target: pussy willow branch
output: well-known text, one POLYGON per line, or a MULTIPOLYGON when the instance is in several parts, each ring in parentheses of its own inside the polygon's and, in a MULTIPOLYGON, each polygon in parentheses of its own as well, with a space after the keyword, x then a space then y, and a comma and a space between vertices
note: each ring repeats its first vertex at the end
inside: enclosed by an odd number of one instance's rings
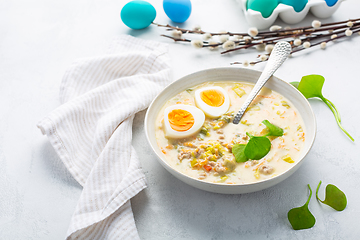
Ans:
MULTIPOLYGON (((325 33, 314 34, 302 36, 305 35, 302 33, 294 34, 290 36, 283 36, 270 40, 265 40, 260 42, 254 43, 251 45, 253 46, 265 43, 276 43, 278 39, 279 40, 282 40, 286 38, 294 38, 299 37, 300 40, 305 41, 311 41, 320 39, 331 36, 335 34, 345 33, 344 32, 342 29, 338 28, 330 33, 323 34, 325 33)), ((223 54, 242 49, 247 48, 249 47, 245 46, 240 46, 242 47, 237 47, 233 49, 227 50, 220 53, 223 54)), ((352 28, 346 27, 348 28, 354 31, 353 32, 353 33, 358 32, 360 27, 360 23, 356 23, 358 24, 354 24, 352 28)), ((329 39, 325 41, 321 41, 324 42, 329 42, 338 39, 338 37, 334 39, 329 39)), ((293 45, 293 43, 294 39, 290 39, 292 40, 287 41, 293 45)), ((297 52, 300 51, 298 50, 291 53, 297 52)), ((345 34, 343 35, 346 36, 345 34)))
POLYGON ((321 24, 321 27, 317 28, 312 27, 314 26, 300 27, 296 28, 282 29, 275 31, 265 31, 259 32, 258 36, 261 36, 268 37, 272 35, 290 35, 295 33, 302 34, 309 34, 317 32, 328 31, 329 31, 348 28, 350 27, 346 24, 349 22, 353 22, 355 27, 356 24, 360 24, 358 21, 360 21, 360 18, 355 19, 351 19, 349 20, 330 23, 325 24, 321 24))
MULTIPOLYGON (((332 23, 322 24, 322 28, 316 29, 315 29, 311 26, 302 27, 294 28, 282 29, 275 31, 263 31, 258 33, 257 37, 259 37, 263 35, 268 35, 266 36, 273 35, 288 35, 288 32, 301 31, 305 33, 310 33, 312 32, 330 30, 334 28, 323 28, 323 27, 339 25, 340 24, 346 24, 342 26, 347 28, 346 23, 350 21, 355 22, 360 21, 360 17, 356 19, 351 19, 344 21, 334 22, 332 23)), ((159 24, 154 22, 151 24, 161 27, 167 28, 167 30, 177 30, 183 32, 181 33, 198 34, 202 34, 209 33, 213 36, 220 35, 226 35, 233 36, 238 35, 245 36, 249 34, 247 33, 225 32, 208 32, 201 30, 193 30, 181 28, 169 25, 169 24, 163 25, 165 24, 159 24)))
MULTIPOLYGON (((327 43, 329 42, 338 40, 342 38, 347 37, 344 31, 338 31, 330 34, 323 35, 322 37, 329 36, 330 36, 336 33, 337 37, 328 39, 321 41, 319 41, 315 43, 311 43, 311 46, 308 48, 311 48, 319 45, 324 42, 327 43), (337 35, 338 34, 340 35, 337 35)), ((301 46, 295 46, 292 44, 293 51, 292 49, 291 54, 307 49, 301 46)), ((357 28, 352 28, 353 34, 356 33, 360 33, 360 26, 355 27, 357 28)), ((254 61, 249 63, 250 65, 254 65, 265 61, 257 60, 259 61, 254 61)), ((230 64, 232 65, 237 64, 242 64, 242 62, 234 62, 230 64)), ((268 56, 271 54, 265 54, 268 56)), ((260 56, 259 54, 258 58, 260 56)))
MULTIPOLYGON (((237 51, 242 49, 246 49, 260 45, 276 44, 279 41, 288 41, 293 47, 292 54, 321 44, 322 43, 327 43, 348 36, 345 34, 345 30, 351 30, 353 34, 360 32, 360 18, 356 19, 353 19, 324 24, 314 27, 316 25, 303 27, 281 29, 273 31, 261 31, 251 36, 247 33, 225 32, 207 32, 200 29, 191 30, 172 26, 168 24, 164 25, 156 23, 152 23, 159 27, 167 28, 168 31, 172 31, 176 30, 181 32, 180 37, 165 35, 160 35, 169 38, 177 42, 185 42, 189 43, 193 41, 188 38, 184 38, 182 34, 200 34, 198 35, 209 34, 212 36, 219 36, 223 35, 232 36, 241 36, 240 39, 232 40, 235 46, 220 53, 224 54, 237 51), (294 44, 295 39, 299 39, 302 42, 309 42, 310 46, 305 47, 301 45, 299 46, 294 44)), ((214 48, 223 45, 223 42, 219 41, 218 42, 203 40, 202 45, 203 49, 207 47, 214 48)), ((267 60, 262 59, 262 61, 250 62, 253 65, 267 60)), ((270 56, 269 52, 263 55, 270 56)), ((235 62, 233 64, 237 64, 240 62, 235 62)))
MULTIPOLYGON (((340 34, 336 37, 332 39, 328 39, 321 41, 315 42, 317 43, 312 43, 310 47, 313 47, 318 45, 324 42, 327 43, 333 41, 335 41, 342 38, 347 37, 345 33, 342 31, 343 32, 338 31, 338 32, 330 34, 323 35, 326 36, 330 36, 334 34, 340 34)), ((355 28, 351 28, 353 32, 353 34, 356 33, 360 32, 360 26, 359 26, 355 28)), ((302 47, 303 48, 297 49, 292 51, 291 54, 306 49, 302 47)))

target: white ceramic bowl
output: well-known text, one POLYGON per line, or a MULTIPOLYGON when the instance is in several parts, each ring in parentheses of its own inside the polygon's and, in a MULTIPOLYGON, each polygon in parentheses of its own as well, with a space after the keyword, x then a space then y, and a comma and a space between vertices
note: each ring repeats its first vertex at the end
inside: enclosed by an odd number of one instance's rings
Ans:
POLYGON ((186 76, 174 82, 165 88, 152 102, 147 111, 145 119, 145 129, 147 138, 150 145, 157 156, 162 166, 177 178, 186 183, 192 186, 207 191, 228 194, 237 194, 253 192, 268 188, 284 180, 297 170, 304 161, 305 157, 313 145, 316 133, 316 122, 313 112, 309 103, 303 95, 295 88, 290 84, 273 76, 267 83, 266 87, 278 92, 287 98, 293 103, 300 113, 304 122, 306 134, 305 144, 300 156, 300 160, 289 169, 276 177, 254 183, 246 184, 234 184, 212 183, 203 181, 186 175, 178 171, 170 166, 157 144, 155 136, 155 122, 158 114, 165 103, 176 94, 189 88, 205 82, 224 81, 242 81, 255 83, 262 72, 243 68, 237 68, 229 67, 227 68, 216 68, 200 71, 186 76))

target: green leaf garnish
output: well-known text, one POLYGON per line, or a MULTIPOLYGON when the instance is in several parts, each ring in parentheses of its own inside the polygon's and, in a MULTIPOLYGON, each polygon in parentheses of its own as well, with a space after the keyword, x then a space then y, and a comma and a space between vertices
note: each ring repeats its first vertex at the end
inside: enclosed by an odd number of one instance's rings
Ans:
POLYGON ((235 144, 232 149, 232 153, 234 154, 236 162, 245 162, 249 160, 246 156, 245 154, 245 150, 246 144, 235 144))
POLYGON ((322 95, 322 88, 325 81, 324 77, 320 75, 309 75, 302 77, 302 78, 300 82, 291 82, 291 84, 299 90, 306 98, 310 98, 317 97, 321 99, 329 108, 332 112, 340 129, 353 141, 355 141, 354 140, 350 134, 344 129, 341 123, 341 120, 340 115, 337 109, 333 103, 322 95))
POLYGON ((269 139, 267 137, 263 136, 253 136, 247 133, 246 133, 250 138, 250 139, 246 146, 244 151, 247 158, 254 160, 258 160, 262 158, 270 151, 271 147, 271 143, 269 139))
POLYGON ((271 143, 267 136, 275 136, 275 137, 283 135, 283 129, 270 123, 267 119, 261 122, 268 128, 268 133, 263 136, 254 136, 248 133, 249 132, 245 133, 250 137, 250 139, 247 144, 235 144, 232 149, 232 153, 234 154, 236 162, 245 162, 250 159, 254 160, 258 160, 262 158, 267 155, 271 148, 271 143))
POLYGON ((310 228, 314 226, 316 221, 315 218, 309 210, 308 207, 312 194, 312 191, 310 186, 308 183, 308 187, 310 191, 310 193, 307 202, 301 207, 291 209, 288 213, 288 219, 294 230, 299 230, 306 229, 310 228))
POLYGON ((318 197, 318 193, 320 186, 322 182, 320 181, 317 188, 316 192, 316 196, 317 200, 333 208, 338 211, 343 211, 346 207, 347 203, 347 199, 345 195, 340 189, 335 186, 331 184, 326 185, 326 189, 325 200, 323 201, 318 197))
POLYGON ((268 128, 269 132, 264 136, 283 136, 284 131, 283 130, 283 129, 270 123, 268 120, 265 120, 261 122, 268 128))

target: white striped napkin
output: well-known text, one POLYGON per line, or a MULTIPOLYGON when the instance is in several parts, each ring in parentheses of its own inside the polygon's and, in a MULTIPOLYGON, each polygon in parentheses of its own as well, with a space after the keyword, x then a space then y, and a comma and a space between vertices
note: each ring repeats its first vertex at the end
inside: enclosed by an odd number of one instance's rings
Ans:
POLYGON ((170 72, 167 45, 124 35, 114 41, 110 48, 110 53, 106 55, 78 61, 73 64, 65 73, 60 90, 60 99, 63 104, 37 124, 43 134, 46 134, 57 153, 74 178, 84 187, 70 224, 67 235, 67 239, 139 239, 135 224, 131 207, 130 199, 147 186, 145 179, 135 151, 131 145, 132 133, 132 124, 135 113, 146 109, 158 92, 170 82, 170 72))

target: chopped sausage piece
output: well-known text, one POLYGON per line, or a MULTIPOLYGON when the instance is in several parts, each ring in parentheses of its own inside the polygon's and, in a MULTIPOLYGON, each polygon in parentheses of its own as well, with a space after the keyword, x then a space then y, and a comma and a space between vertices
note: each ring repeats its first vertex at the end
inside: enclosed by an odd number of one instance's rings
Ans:
POLYGON ((220 129, 216 131, 216 133, 221 134, 223 134, 223 130, 221 129, 220 129))
POLYGON ((215 168, 215 171, 219 173, 222 173, 226 172, 226 168, 224 167, 219 167, 215 168))
POLYGON ((211 167, 213 167, 217 164, 215 162, 211 161, 208 163, 211 167))
POLYGON ((219 139, 223 139, 221 140, 225 139, 225 136, 223 135, 221 135, 220 134, 219 139))
POLYGON ((245 140, 249 139, 248 138, 248 137, 246 134, 242 133, 237 133, 236 136, 237 137, 240 139, 245 140))
POLYGON ((227 144, 226 148, 231 152, 232 150, 233 145, 231 144, 227 144))
POLYGON ((247 140, 248 139, 248 135, 244 134, 243 133, 241 137, 243 140, 247 140))
POLYGON ((270 174, 274 172, 274 168, 272 166, 268 165, 262 165, 259 169, 259 170, 262 174, 266 174, 266 175, 270 174))
POLYGON ((224 173, 226 170, 225 166, 224 168, 222 164, 218 163, 217 163, 214 168, 214 172, 215 171, 218 173, 224 173))
POLYGON ((204 153, 206 151, 202 148, 196 148, 194 152, 196 157, 197 157, 204 153))
POLYGON ((205 172, 201 172, 203 173, 199 173, 199 177, 197 178, 201 179, 205 179, 207 175, 205 172))
POLYGON ((182 152, 184 151, 180 152, 178 155, 178 159, 181 160, 183 160, 185 158, 189 158, 187 159, 191 158, 191 152, 182 152))
POLYGON ((252 160, 251 162, 250 160, 250 165, 253 166, 257 165, 259 162, 258 160, 252 160))

